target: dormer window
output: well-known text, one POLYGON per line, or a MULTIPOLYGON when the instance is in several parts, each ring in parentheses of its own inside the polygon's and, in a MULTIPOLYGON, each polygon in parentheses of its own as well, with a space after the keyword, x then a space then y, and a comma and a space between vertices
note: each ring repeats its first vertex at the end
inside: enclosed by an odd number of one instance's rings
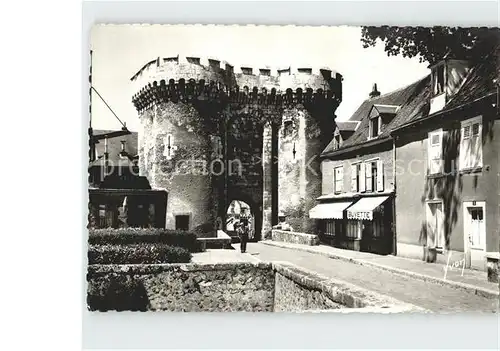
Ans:
POLYGON ((370 118, 370 123, 369 134, 370 138, 375 138, 380 134, 381 124, 381 117, 378 115, 370 118))
POLYGON ((443 62, 435 67, 432 71, 433 94, 433 96, 436 96, 441 94, 445 92, 445 63, 443 62))
POLYGON ((445 59, 431 67, 431 86, 432 88, 429 114, 442 110, 452 97, 461 87, 470 69, 467 61, 452 59, 445 59))
POLYGON ((341 144, 341 138, 339 134, 338 134, 334 136, 334 149, 336 149, 340 148, 341 144))

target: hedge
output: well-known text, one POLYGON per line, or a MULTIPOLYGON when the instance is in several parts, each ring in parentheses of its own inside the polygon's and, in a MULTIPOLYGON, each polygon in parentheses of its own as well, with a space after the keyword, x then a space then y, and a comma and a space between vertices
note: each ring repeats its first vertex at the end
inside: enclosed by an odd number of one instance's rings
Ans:
POLYGON ((149 301, 145 288, 141 282, 128 275, 111 274, 110 276, 92 279, 92 283, 88 278, 89 284, 87 294, 87 305, 89 310, 94 311, 108 311, 112 310, 121 311, 148 311, 149 301))
POLYGON ((108 228, 104 229, 89 229, 89 245, 121 244, 157 243, 184 248, 191 252, 200 252, 200 246, 197 241, 197 237, 195 233, 182 231, 159 229, 125 228, 117 229, 108 228))
POLYGON ((110 244, 100 245, 89 245, 88 254, 88 264, 148 264, 171 263, 189 263, 192 256, 190 252, 184 248, 171 246, 160 243, 153 244, 149 243, 143 244, 115 245, 110 244))

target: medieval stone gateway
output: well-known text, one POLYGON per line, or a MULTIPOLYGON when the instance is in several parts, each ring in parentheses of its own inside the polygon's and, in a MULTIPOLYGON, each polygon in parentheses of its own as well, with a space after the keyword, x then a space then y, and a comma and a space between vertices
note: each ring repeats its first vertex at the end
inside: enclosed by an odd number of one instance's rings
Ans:
POLYGON ((315 199, 321 195, 321 170, 319 156, 333 136, 335 112, 341 101, 342 93, 342 76, 327 68, 302 67, 277 69, 244 67, 236 68, 227 63, 207 58, 174 56, 156 59, 144 65, 131 79, 134 85, 133 102, 141 122, 139 137, 140 174, 147 177, 153 189, 160 189, 168 191, 165 228, 174 229, 181 224, 201 233, 211 233, 225 221, 227 209, 232 200, 242 200, 249 204, 256 220, 256 237, 261 238, 269 233, 272 225, 277 224, 279 212, 283 212, 296 231, 314 230, 314 222, 308 219, 308 212, 315 204, 315 199))

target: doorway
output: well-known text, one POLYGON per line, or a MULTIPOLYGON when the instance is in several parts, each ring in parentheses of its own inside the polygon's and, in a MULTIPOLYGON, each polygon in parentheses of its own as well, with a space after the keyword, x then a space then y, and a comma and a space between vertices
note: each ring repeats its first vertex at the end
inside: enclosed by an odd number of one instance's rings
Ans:
POLYGON ((485 202, 463 202, 464 212, 464 249, 466 264, 466 268, 471 268, 484 269, 486 247, 485 208, 485 202))
POLYGON ((446 246, 444 230, 444 222, 443 203, 440 201, 433 201, 427 203, 427 211, 426 215, 427 227, 427 245, 429 248, 433 248, 441 252, 445 249, 446 246))

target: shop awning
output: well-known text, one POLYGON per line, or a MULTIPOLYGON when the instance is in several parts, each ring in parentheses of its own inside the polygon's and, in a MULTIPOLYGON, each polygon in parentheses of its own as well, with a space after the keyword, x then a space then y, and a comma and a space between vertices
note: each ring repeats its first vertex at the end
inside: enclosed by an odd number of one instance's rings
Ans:
POLYGON ((345 202, 325 203, 319 204, 313 208, 309 212, 309 217, 316 219, 343 219, 343 211, 353 203, 352 201, 350 202, 345 202))
POLYGON ((353 206, 348 209, 347 214, 347 219, 368 220, 373 220, 373 213, 376 209, 379 206, 387 200, 390 196, 378 196, 374 197, 364 197, 357 201, 353 206))

